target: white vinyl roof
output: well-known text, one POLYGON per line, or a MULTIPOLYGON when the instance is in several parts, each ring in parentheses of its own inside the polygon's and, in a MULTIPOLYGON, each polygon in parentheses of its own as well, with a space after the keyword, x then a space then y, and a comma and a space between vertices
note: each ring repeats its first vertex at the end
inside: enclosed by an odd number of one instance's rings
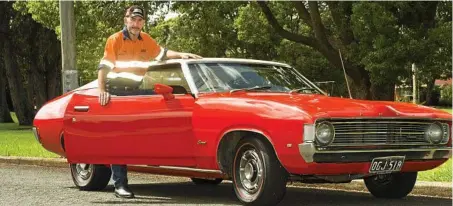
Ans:
POLYGON ((282 63, 271 61, 258 60, 250 59, 230 58, 203 58, 201 59, 173 59, 162 61, 156 61, 151 64, 151 66, 154 65, 161 65, 173 63, 188 63, 186 64, 193 63, 240 63, 259 64, 272 65, 286 67, 290 67, 290 65, 282 63))

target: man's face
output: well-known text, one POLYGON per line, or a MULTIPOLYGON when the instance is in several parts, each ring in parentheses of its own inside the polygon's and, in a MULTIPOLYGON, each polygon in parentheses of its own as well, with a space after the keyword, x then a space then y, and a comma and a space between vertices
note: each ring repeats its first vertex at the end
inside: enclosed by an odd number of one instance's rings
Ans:
POLYGON ((135 35, 138 35, 142 29, 144 25, 144 19, 138 16, 134 16, 136 17, 125 17, 125 24, 129 32, 135 35))

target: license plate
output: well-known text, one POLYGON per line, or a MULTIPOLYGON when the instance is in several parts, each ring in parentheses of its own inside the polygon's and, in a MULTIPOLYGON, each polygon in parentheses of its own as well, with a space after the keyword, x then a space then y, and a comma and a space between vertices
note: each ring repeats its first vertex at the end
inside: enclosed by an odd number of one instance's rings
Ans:
POLYGON ((405 156, 391 156, 389 157, 378 157, 373 159, 371 163, 371 165, 369 169, 369 173, 375 174, 379 174, 396 172, 400 171, 404 163, 405 156))

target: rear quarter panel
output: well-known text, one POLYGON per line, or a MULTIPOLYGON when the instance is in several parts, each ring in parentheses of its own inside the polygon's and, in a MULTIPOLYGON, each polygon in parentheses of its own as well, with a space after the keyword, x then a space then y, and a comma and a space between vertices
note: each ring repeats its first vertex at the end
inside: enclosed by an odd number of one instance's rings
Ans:
POLYGON ((63 121, 66 108, 72 97, 72 93, 68 93, 49 102, 42 107, 36 114, 34 119, 33 124, 38 129, 41 145, 47 150, 62 156, 65 156, 65 153, 61 143, 61 137, 63 130, 63 121))

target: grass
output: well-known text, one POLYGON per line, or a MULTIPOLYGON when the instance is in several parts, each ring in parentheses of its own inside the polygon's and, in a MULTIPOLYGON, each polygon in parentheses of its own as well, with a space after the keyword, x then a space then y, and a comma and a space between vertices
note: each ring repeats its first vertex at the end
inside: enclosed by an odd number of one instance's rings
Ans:
MULTIPOLYGON (((11 156, 34 157, 59 157, 59 156, 44 149, 35 139, 30 126, 19 126, 18 123, 2 123, 0 126, 0 156, 11 156)), ((13 121, 17 122, 16 114, 12 113, 13 121)))
POLYGON ((447 182, 451 182, 452 180, 452 159, 449 159, 449 160, 440 166, 434 169, 426 171, 420 172, 419 171, 418 176, 417 180, 424 181, 428 181, 447 182))
POLYGON ((450 113, 452 113, 452 107, 435 107, 433 108, 440 109, 446 111, 450 113))
MULTIPOLYGON (((449 159, 447 162, 436 168, 431 170, 420 172, 419 172, 417 180, 424 181, 434 181, 447 182, 451 182, 452 180, 452 159, 449 159)), ((450 113, 452 113, 452 108, 450 107, 441 107, 437 109, 441 109, 450 113)))
MULTIPOLYGON (((32 133, 30 126, 20 126, 16 123, 2 123, 0 126, 0 156, 12 156, 35 157, 43 157, 47 158, 55 157, 59 157, 59 156, 48 151, 43 148, 35 139, 32 133)), ((452 182, 452 161, 450 158, 447 162, 436 168, 431 170, 419 172, 418 176, 418 180, 423 181, 427 181, 452 182)), ((452 108, 438 108, 448 112, 452 113, 452 108)), ((17 119, 14 113, 11 114, 15 122, 17 122, 17 119)))

